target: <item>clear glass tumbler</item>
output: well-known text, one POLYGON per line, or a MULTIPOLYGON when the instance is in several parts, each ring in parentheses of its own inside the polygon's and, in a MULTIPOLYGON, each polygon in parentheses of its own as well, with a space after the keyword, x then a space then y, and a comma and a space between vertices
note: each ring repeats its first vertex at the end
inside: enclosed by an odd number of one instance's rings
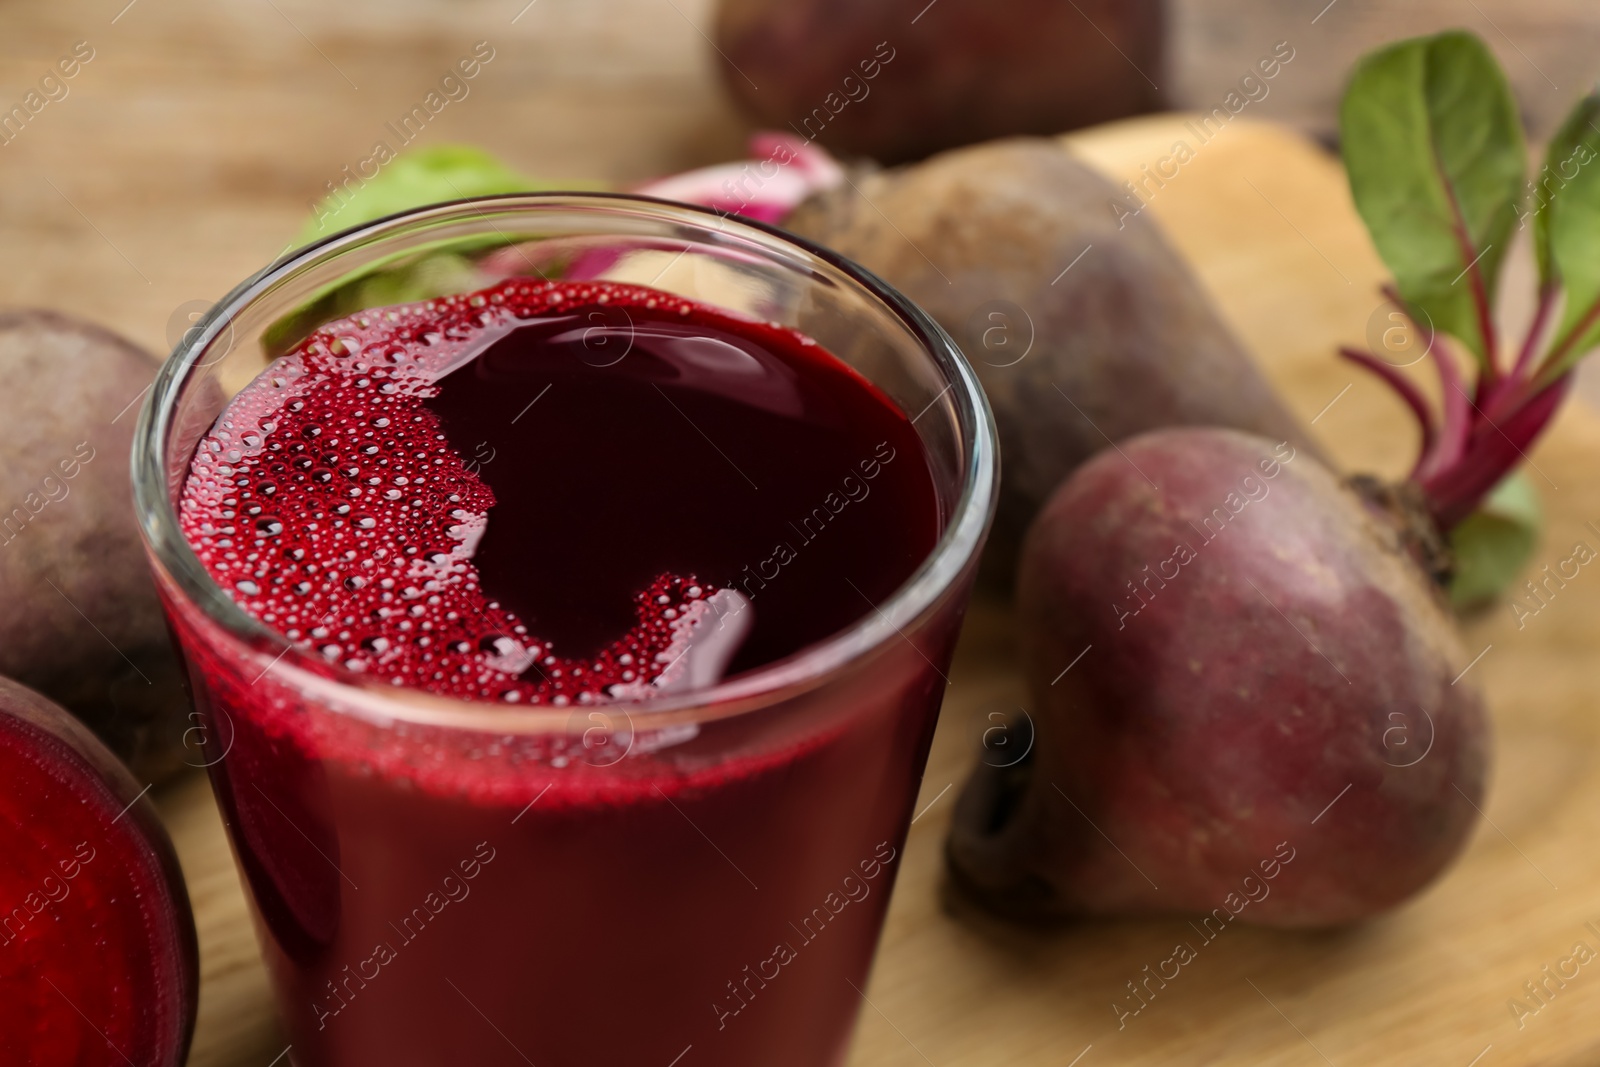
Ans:
POLYGON ((272 264, 222 300, 165 364, 140 420, 132 468, 149 555, 205 727, 209 773, 244 880, 296 1064, 305 1067, 412 1064, 536 1064, 540 1067, 824 1067, 842 1062, 889 898, 997 484, 993 422, 975 377, 950 339, 920 311, 863 269, 779 231, 679 205, 623 196, 547 194, 489 198, 418 210, 346 232, 272 264), (173 507, 195 447, 230 397, 315 326, 362 308, 477 289, 489 269, 626 280, 801 329, 863 373, 914 419, 933 471, 944 529, 935 550, 901 589, 825 642, 707 689, 629 707, 513 708, 458 702, 331 671, 244 613, 211 580, 180 534, 173 507))

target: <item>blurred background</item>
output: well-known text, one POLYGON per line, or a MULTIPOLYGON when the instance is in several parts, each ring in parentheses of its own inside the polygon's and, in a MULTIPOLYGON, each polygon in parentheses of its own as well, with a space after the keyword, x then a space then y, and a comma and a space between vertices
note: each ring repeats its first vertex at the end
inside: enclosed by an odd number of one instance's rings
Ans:
MULTIPOLYGON (((1377 43, 1453 26, 1479 33, 1505 67, 1535 143, 1600 76, 1600 4, 1580 0, 894 0, 882 31, 863 0, 57 0, 0 0, 0 306, 56 307, 100 322, 162 355, 214 300, 293 245, 321 199, 435 92, 409 145, 478 144, 542 184, 620 187, 744 155, 751 131, 804 125, 833 93, 856 93, 844 77, 885 43, 892 55, 870 79, 871 106, 837 105, 818 140, 845 158, 912 159, 941 146, 1014 132, 1047 133, 1160 108, 1210 111, 1240 93, 1249 118, 1283 123, 1336 148, 1336 106, 1352 62, 1377 43), (1243 85, 1265 57, 1287 55, 1274 76, 1243 85)), ((1355 931, 1290 940, 1243 930, 1161 1020, 1142 1027, 1127 1058, 1094 1062, 1172 1062, 1166 1051, 1204 1029, 1210 1050, 1252 1051, 1251 1062, 1317 1063, 1320 1053, 1261 1003, 1222 991, 1266 974, 1307 1002, 1293 1011, 1320 1043, 1359 1062, 1448 1048, 1452 1064, 1533 1062, 1600 1063, 1600 979, 1563 994, 1568 1029, 1510 1026, 1504 1005, 1528 976, 1569 948, 1584 883, 1600 884, 1591 842, 1600 833, 1592 661, 1598 630, 1591 599, 1565 598, 1528 638, 1503 610, 1468 631, 1471 647, 1501 646, 1478 670, 1497 710, 1502 749, 1488 828, 1426 908, 1355 931), (1550 888, 1524 868, 1525 850, 1554 875, 1550 888)), ((974 609, 918 810, 933 810, 914 830, 853 1062, 861 1064, 1074 1063, 1114 1028, 1102 1001, 1143 964, 1171 950, 1170 929, 1116 922, 1046 938, 949 921, 937 896, 949 799, 972 766, 972 722, 1023 698, 1009 618, 982 603, 974 609)), ((1347 468, 1397 472, 1412 449, 1396 402, 1334 360, 1333 344, 1362 337, 1378 307, 1380 269, 1329 159, 1268 142, 1259 160, 1216 153, 1152 210, 1269 375, 1347 468)), ((193 775, 158 796, 181 851, 200 928, 206 984, 193 1067, 263 1067, 282 1049, 232 866, 203 780, 193 775)), ((1563 546, 1600 515, 1591 462, 1600 434, 1588 412, 1564 422, 1559 453, 1538 455, 1562 508, 1548 541, 1563 546)), ((1121 179, 1171 146, 1166 126, 1156 142, 1091 135, 1079 148, 1121 179)), ((1529 286, 1526 256, 1506 287, 1529 286)))
MULTIPOLYGON (((720 18, 712 0, 345 0, 54 0, 0 4, 0 106, 10 110, 78 41, 87 42, 94 58, 0 150, 0 293, 7 304, 40 304, 85 313, 160 351, 171 347, 167 320, 195 300, 210 301, 279 253, 299 230, 325 184, 370 153, 374 141, 481 40, 495 56, 419 135, 416 144, 483 144, 535 179, 627 183, 738 156, 753 122, 723 83, 742 84, 713 51, 720 18)), ((1017 33, 992 45, 999 51, 1034 45, 1067 80, 1080 68, 1107 74, 1089 90, 1110 112, 1159 104, 1210 109, 1279 41, 1289 41, 1296 57, 1248 112, 1332 138, 1336 100, 1351 61, 1373 43, 1451 25, 1473 28, 1495 48, 1536 135, 1547 134, 1566 105, 1600 73, 1600 7, 1578 0, 1171 0, 1162 19, 1134 13, 1160 5, 1119 0, 1014 1, 1006 18, 1017 33), (1061 30, 1055 40, 1029 30, 1043 10, 1061 30)), ((895 8, 897 57, 877 80, 882 94, 916 62, 959 65, 959 56, 918 56, 920 37, 997 6, 990 0, 909 0, 895 8)), ((857 56, 838 69, 808 50, 767 61, 808 66, 825 82, 837 81, 857 56)), ((822 19, 849 18, 850 0, 780 5, 822 19)), ((763 90, 782 114, 784 86, 771 81, 763 90)), ((732 2, 729 18, 771 5, 732 2)), ((797 123, 821 98, 788 108, 797 123)), ((741 54, 753 78, 762 67, 741 54)))

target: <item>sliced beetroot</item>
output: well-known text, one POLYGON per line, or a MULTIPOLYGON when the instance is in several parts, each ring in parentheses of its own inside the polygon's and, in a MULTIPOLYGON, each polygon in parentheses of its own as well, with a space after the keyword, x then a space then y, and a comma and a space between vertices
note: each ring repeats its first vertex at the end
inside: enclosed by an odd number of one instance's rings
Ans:
POLYGON ((141 788, 109 751, 63 709, 14 681, 0 680, 0 834, 0 1006, 0 1061, 7 1064, 164 1067, 184 1062, 193 1028, 198 990, 197 940, 187 895, 172 844, 141 788))

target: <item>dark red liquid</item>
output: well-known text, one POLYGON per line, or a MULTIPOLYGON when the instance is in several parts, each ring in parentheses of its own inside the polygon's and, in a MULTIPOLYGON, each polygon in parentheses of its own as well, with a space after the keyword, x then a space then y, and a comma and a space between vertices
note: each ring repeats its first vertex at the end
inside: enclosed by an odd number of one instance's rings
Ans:
POLYGON ((388 726, 311 705, 277 673, 230 657, 193 614, 172 608, 211 730, 214 784, 245 872, 299 1064, 524 1063, 561 1067, 660 1063, 817 1067, 838 1061, 856 1010, 935 719, 959 608, 946 606, 917 632, 819 691, 756 714, 668 730, 651 729, 649 702, 611 703, 675 652, 682 627, 720 589, 740 592, 754 621, 729 668, 735 674, 794 654, 877 610, 929 555, 943 522, 926 454, 910 420, 859 375, 794 331, 726 316, 649 289, 517 280, 473 296, 369 313, 324 328, 235 399, 199 449, 179 507, 185 532, 213 576, 243 607, 302 646, 308 666, 481 701, 585 705, 571 737, 388 726))
POLYGON ((550 316, 516 330, 441 382, 441 395, 427 402, 452 442, 495 457, 479 470, 498 501, 474 558, 486 589, 534 631, 570 653, 591 655, 634 623, 633 596, 660 573, 691 574, 746 592, 755 607, 755 626, 733 666, 735 672, 775 660, 842 629, 889 595, 929 553, 939 518, 922 448, 905 417, 847 367, 820 349, 798 345, 791 332, 699 314, 653 313, 615 303, 550 316))
POLYGON ((609 685, 634 679, 671 643, 673 621, 688 603, 719 587, 736 589, 753 604, 754 625, 730 667, 735 672, 780 659, 847 626, 891 594, 929 553, 940 522, 926 457, 910 421, 859 375, 794 331, 732 318, 651 290, 595 284, 537 285, 516 281, 470 297, 368 313, 320 330, 238 396, 197 452, 180 508, 186 534, 217 581, 252 614, 331 662, 402 684, 470 698, 536 702, 603 699, 609 685))

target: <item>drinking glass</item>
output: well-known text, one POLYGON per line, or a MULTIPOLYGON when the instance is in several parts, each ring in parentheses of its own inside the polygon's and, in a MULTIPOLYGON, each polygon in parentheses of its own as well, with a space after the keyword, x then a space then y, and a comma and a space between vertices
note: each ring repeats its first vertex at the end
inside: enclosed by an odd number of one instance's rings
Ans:
POLYGON ((137 507, 155 578, 192 683, 211 781, 242 876, 295 1063, 301 1067, 414 1064, 658 1067, 824 1067, 842 1062, 860 1004, 940 706, 950 657, 994 504, 998 463, 992 418, 974 375, 949 337, 922 312, 864 269, 781 231, 677 204, 626 196, 535 194, 470 200, 413 211, 349 230, 273 263, 221 300, 166 361, 140 419, 133 460, 137 507), (182 536, 174 509, 194 451, 229 398, 318 325, 362 308, 473 290, 506 273, 628 281, 802 330, 866 376, 915 422, 935 484, 943 532, 933 552, 896 593, 823 642, 708 688, 631 705, 513 708, 452 700, 335 669, 245 614, 210 578, 182 536))

